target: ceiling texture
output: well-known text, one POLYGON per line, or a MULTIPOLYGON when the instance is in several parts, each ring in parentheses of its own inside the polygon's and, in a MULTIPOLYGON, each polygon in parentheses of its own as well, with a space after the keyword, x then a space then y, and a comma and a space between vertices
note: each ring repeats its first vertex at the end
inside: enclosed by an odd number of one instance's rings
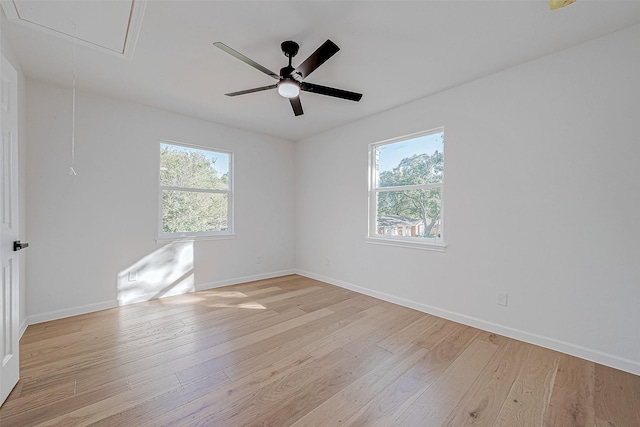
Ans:
MULTIPOLYGON (((640 1, 584 0, 551 12, 547 0, 519 1, 290 1, 84 0, 66 1, 2 0, 3 30, 27 77, 69 87, 73 84, 75 46, 76 89, 125 99, 203 119, 295 141, 451 88, 493 73, 640 23, 640 1), (280 48, 281 41, 292 40, 300 44, 299 54, 292 60, 295 68, 328 38, 342 49, 304 81, 365 94, 359 103, 306 92, 301 93, 304 115, 295 117, 288 101, 272 90, 228 98, 225 93, 273 84, 275 80, 212 46, 219 40, 276 73, 288 63, 280 48)), ((82 108, 80 97, 76 108, 82 108)))

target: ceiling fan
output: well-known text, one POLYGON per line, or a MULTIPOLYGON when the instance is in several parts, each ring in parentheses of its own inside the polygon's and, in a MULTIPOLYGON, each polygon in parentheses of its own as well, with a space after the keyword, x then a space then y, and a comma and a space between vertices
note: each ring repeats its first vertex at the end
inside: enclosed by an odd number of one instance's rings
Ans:
POLYGON ((215 46, 278 81, 276 84, 224 94, 228 96, 235 96, 277 88, 279 94, 289 100, 296 116, 303 115, 303 110, 299 96, 300 90, 354 101, 360 101, 362 94, 347 91, 340 89, 304 82, 305 78, 340 50, 338 46, 330 40, 328 40, 295 69, 292 65, 292 58, 298 53, 299 45, 293 41, 286 41, 281 43, 282 52, 289 59, 288 65, 282 68, 279 75, 238 52, 221 42, 214 42, 215 46))

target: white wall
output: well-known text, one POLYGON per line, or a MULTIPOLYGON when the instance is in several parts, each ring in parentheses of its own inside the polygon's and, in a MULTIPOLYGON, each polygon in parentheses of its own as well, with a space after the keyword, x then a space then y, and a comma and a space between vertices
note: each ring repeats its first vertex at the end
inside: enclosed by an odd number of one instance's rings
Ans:
POLYGON ((640 25, 621 32, 551 55, 296 143, 296 266, 304 274, 385 298, 472 325, 571 353, 640 374, 640 224, 640 25), (367 244, 367 144, 444 125, 445 129, 445 238, 449 248, 443 253, 367 244), (509 307, 495 305, 496 292, 509 292, 509 307))
POLYGON ((142 294, 159 279, 155 267, 167 262, 167 247, 156 243, 157 225, 159 139, 165 139, 233 151, 235 156, 235 239, 198 241, 189 249, 192 264, 190 280, 199 288, 231 283, 290 272, 294 268, 293 235, 293 143, 144 106, 81 92, 77 93, 75 144, 75 176, 68 175, 71 160, 71 90, 28 79, 27 84, 28 119, 27 178, 28 182, 27 223, 30 239, 27 294, 29 319, 31 323, 113 306, 119 298, 117 286, 130 268, 140 269, 136 282, 125 284, 140 287, 142 294), (255 263, 258 256, 262 258, 261 264, 255 263))

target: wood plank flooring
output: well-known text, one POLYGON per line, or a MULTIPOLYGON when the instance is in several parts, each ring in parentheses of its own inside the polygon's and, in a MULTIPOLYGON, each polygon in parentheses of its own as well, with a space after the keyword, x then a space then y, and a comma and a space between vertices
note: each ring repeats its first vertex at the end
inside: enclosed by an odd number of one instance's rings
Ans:
POLYGON ((640 427, 640 377, 580 359, 445 320, 307 278, 293 275, 141 303, 30 326, 21 340, 21 380, 0 410, 0 426, 297 426, 577 426, 640 427))

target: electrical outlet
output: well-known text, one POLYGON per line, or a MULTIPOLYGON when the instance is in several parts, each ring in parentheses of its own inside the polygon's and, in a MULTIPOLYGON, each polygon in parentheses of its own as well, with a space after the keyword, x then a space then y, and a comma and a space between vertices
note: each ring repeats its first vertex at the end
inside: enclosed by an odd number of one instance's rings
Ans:
POLYGON ((504 306, 507 306, 508 304, 508 293, 504 292, 498 292, 496 296, 496 304, 504 306))
POLYGON ((262 260, 262 257, 261 256, 257 256, 256 261, 257 264, 261 264, 262 260))
POLYGON ((328 267, 330 266, 330 260, 327 256, 327 258, 325 258, 325 266, 328 267))
POLYGON ((137 281, 137 271, 129 271, 128 276, 128 278, 129 282, 133 282, 137 281))

